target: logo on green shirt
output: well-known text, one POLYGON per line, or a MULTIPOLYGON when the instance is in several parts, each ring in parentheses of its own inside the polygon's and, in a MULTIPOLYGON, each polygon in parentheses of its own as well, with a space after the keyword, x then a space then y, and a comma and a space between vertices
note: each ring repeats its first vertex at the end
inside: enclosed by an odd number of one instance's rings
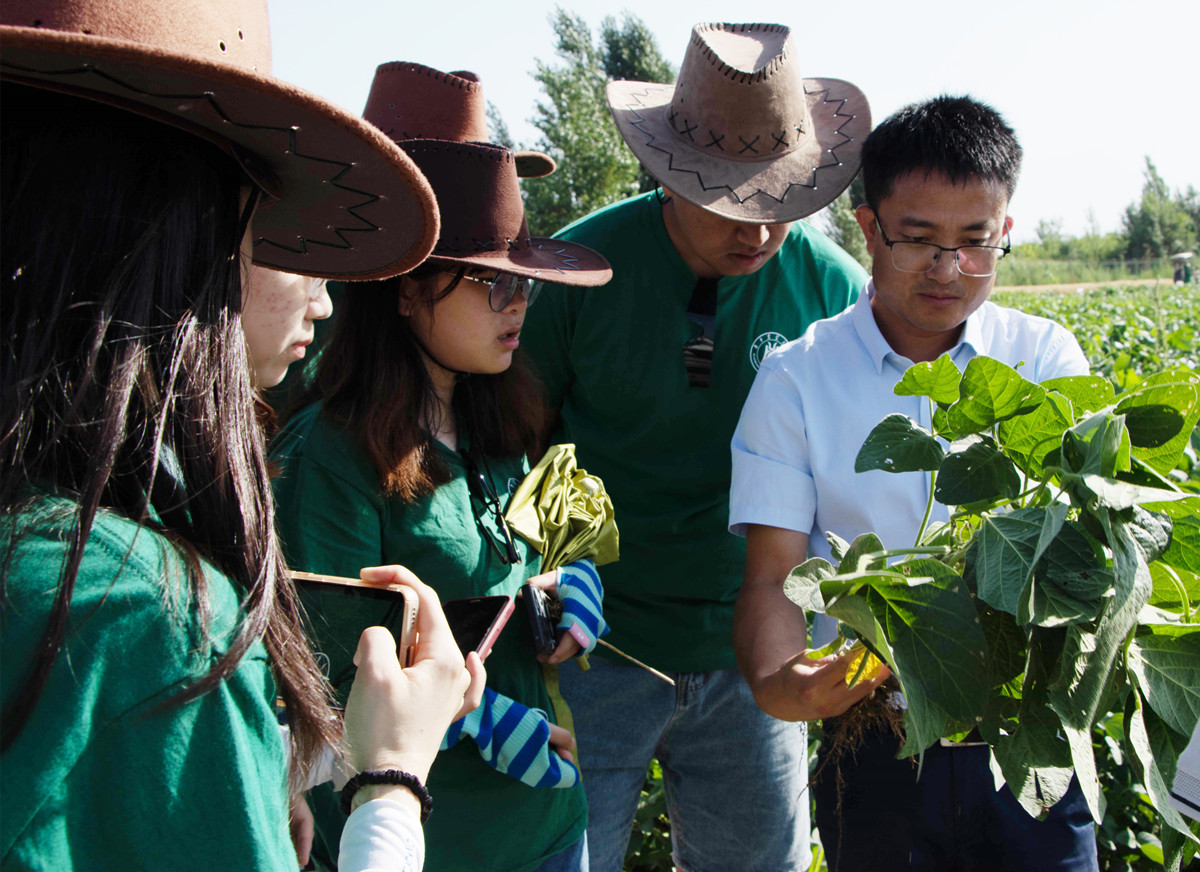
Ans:
POLYGON ((770 331, 759 335, 754 341, 749 352, 750 363, 755 371, 759 369, 763 360, 770 352, 789 341, 785 336, 777 332, 770 331))

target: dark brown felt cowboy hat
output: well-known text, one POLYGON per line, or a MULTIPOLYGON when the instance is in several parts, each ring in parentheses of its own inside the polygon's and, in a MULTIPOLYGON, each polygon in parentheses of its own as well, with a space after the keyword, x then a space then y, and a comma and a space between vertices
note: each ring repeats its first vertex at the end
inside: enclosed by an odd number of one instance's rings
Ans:
POLYGON ((424 139, 410 139, 397 143, 417 164, 431 184, 439 203, 443 204, 441 233, 428 262, 492 269, 538 280, 573 286, 593 286, 605 284, 613 276, 608 260, 590 248, 571 242, 530 236, 526 223, 513 152, 496 144, 424 139))
POLYGON ((377 129, 325 100, 271 77, 266 0, 5 0, 0 10, 0 76, 5 80, 79 95, 144 115, 209 139, 235 158, 266 193, 253 221, 255 262, 294 273, 348 279, 384 278, 410 269, 423 260, 438 236, 438 214, 432 190, 410 159, 377 129))
POLYGON ((607 91, 608 104, 623 138, 651 175, 677 195, 707 210, 738 221, 768 223, 791 221, 810 215, 833 201, 849 184, 859 168, 861 141, 871 129, 868 103, 862 92, 848 81, 801 77, 797 48, 788 28, 777 24, 706 24, 695 25, 676 83, 610 82, 607 91))
MULTIPOLYGON (((394 140, 423 138, 471 142, 490 142, 486 118, 486 104, 478 75, 468 71, 443 72, 420 64, 408 62, 390 62, 377 67, 363 116, 394 140)), ((542 177, 554 172, 556 164, 549 155, 536 151, 516 151, 514 155, 518 177, 542 177)))

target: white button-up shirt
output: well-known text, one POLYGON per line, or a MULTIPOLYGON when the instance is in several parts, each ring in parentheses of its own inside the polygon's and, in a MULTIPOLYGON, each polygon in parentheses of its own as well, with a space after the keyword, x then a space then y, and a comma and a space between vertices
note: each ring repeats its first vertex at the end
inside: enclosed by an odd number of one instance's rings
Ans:
MULTIPOLYGON (((729 526, 732 533, 744 536, 746 524, 768 525, 810 534, 809 554, 830 559, 831 550, 825 534, 828 530, 849 541, 864 532, 876 532, 887 549, 912 547, 929 498, 929 473, 854 472, 856 454, 874 427, 888 414, 901 413, 931 431, 929 398, 895 395, 892 389, 913 362, 893 351, 879 330, 871 310, 872 282, 868 282, 854 306, 835 317, 813 323, 801 338, 778 348, 763 362, 745 404, 732 443, 732 479, 729 526)), ((1052 321, 984 302, 966 321, 959 343, 948 353, 961 371, 976 354, 992 357, 1015 368, 1025 378, 1036 383, 1055 377, 1088 374, 1089 364, 1071 332, 1052 321)), ((930 522, 948 520, 948 508, 935 502, 930 522)))

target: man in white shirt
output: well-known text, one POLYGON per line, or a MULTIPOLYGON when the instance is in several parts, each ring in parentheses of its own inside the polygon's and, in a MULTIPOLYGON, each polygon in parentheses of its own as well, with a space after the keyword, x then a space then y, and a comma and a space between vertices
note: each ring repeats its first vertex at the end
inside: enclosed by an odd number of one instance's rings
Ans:
MULTIPOLYGON (((1007 207, 1019 173, 1021 150, 1012 131, 994 110, 968 98, 941 97, 905 108, 882 123, 863 144, 863 175, 867 202, 855 213, 873 259, 872 276, 853 308, 811 326, 802 337, 769 355, 757 375, 734 436, 730 531, 747 537, 747 565, 735 612, 734 643, 739 666, 762 710, 784 720, 834 719, 887 678, 887 673, 846 688, 847 657, 812 660, 806 656, 806 616, 782 594, 785 576, 810 555, 830 557, 827 531, 848 540, 873 531, 891 548, 911 545, 930 499, 927 474, 854 473, 855 456, 873 427, 889 413, 902 413, 930 428, 928 401, 892 394, 907 367, 948 353, 961 370, 975 354, 998 358, 1032 381, 1088 373, 1088 363, 1072 334, 1052 322, 995 306, 987 300, 994 283, 996 264, 1009 248, 1007 207)), ((888 733, 868 733, 854 758, 839 761, 843 785, 825 777, 817 784, 817 820, 831 870, 918 869, 1095 869, 1097 865, 1093 825, 1077 784, 1041 823, 1024 812, 1006 787, 995 791, 985 743, 928 749, 919 783, 914 763, 894 759, 900 742, 888 733)), ((934 503, 934 521, 948 518, 946 506, 934 503)))

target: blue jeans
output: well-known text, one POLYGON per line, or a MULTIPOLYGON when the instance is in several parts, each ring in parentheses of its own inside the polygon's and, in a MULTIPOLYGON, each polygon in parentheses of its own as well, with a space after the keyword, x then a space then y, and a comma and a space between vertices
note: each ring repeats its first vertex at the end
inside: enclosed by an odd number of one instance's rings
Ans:
POLYGON ((588 845, 592 872, 621 872, 640 791, 652 757, 662 764, 675 866, 687 872, 783 872, 808 869, 811 851, 807 785, 807 740, 805 724, 781 722, 761 712, 737 670, 674 674, 675 688, 638 667, 625 667, 594 655, 586 673, 569 662, 559 668, 560 686, 574 716, 583 781, 589 805, 588 845))
POLYGON ((589 872, 588 843, 586 831, 585 834, 571 846, 546 860, 538 866, 536 872, 589 872))
MULTIPOLYGON (((915 759, 896 760, 899 739, 876 732, 867 734, 850 759, 848 754, 840 760, 843 783, 838 786, 834 761, 830 761, 815 784, 816 817, 830 872, 875 872, 879 870, 920 870, 924 872, 990 872, 996 870, 1095 872, 1098 868, 1094 826, 1078 783, 1073 781, 1069 790, 1041 822, 1027 814, 1006 786, 997 791, 989 766, 989 749, 985 746, 945 748, 937 744, 926 750, 919 781, 915 759)), ((827 736, 836 719, 824 721, 827 736)))

